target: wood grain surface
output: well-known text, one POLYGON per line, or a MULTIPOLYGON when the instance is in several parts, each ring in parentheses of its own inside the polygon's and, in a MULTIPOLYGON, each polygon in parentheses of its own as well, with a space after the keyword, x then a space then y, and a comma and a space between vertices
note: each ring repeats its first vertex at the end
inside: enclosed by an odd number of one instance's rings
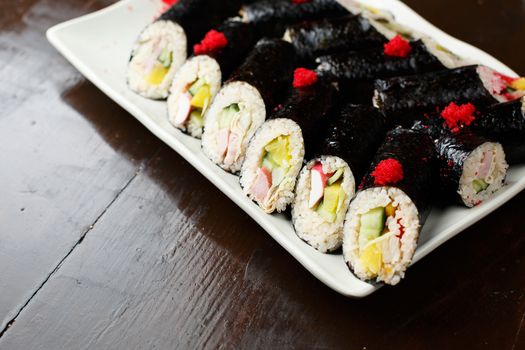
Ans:
MULTIPOLYGON (((23 0, 0 2, 0 267, 0 349, 171 349, 175 348, 422 349, 525 349, 525 233, 522 222, 525 199, 523 194, 447 243, 412 268, 400 286, 386 287, 362 301, 344 298, 317 281, 258 226, 184 160, 149 133, 146 129, 86 80, 45 41, 45 30, 56 23, 102 8, 114 1, 85 1, 23 0)), ((493 54, 518 72, 524 75, 525 1, 516 0, 445 0, 434 2, 410 0, 406 2, 438 27, 493 54)))

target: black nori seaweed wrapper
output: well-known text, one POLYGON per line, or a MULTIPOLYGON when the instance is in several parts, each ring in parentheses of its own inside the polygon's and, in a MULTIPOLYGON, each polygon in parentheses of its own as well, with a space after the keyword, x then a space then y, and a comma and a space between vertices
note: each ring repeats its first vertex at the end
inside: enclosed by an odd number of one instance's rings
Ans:
POLYGON ((409 126, 416 120, 423 118, 426 113, 431 113, 453 102, 458 104, 473 103, 478 107, 490 105, 497 102, 483 84, 477 72, 477 66, 473 65, 455 69, 401 77, 397 77, 386 80, 375 80, 375 98, 378 106, 388 119, 391 124, 397 124, 409 126))
POLYGON ((194 44, 201 40, 205 33, 209 30, 219 25, 227 18, 235 16, 242 5, 251 1, 247 0, 229 0, 225 1, 207 0, 179 0, 160 16, 157 20, 171 21, 180 25, 184 30, 187 38, 188 52, 192 52, 192 48, 194 44))
POLYGON ((257 89, 261 95, 265 103, 266 111, 268 115, 284 96, 287 89, 291 84, 296 60, 296 55, 294 47, 291 44, 280 39, 270 39, 264 38, 259 40, 246 59, 232 74, 227 82, 238 81, 242 81, 251 85, 257 89))
POLYGON ((255 29, 254 25, 234 20, 227 20, 216 29, 216 30, 223 33, 226 37, 229 43, 225 47, 219 50, 206 54, 217 61, 221 69, 222 77, 223 81, 227 80, 231 74, 242 62, 244 60, 260 38, 255 29))
POLYGON ((359 188, 363 190, 370 188, 377 187, 374 183, 374 177, 371 175, 379 163, 383 160, 391 158, 395 159, 401 163, 404 175, 403 180, 392 186, 400 189, 411 198, 418 210, 420 222, 422 226, 430 210, 433 197, 433 191, 435 187, 435 151, 433 143, 428 134, 416 130, 397 128, 388 132, 385 139, 376 154, 369 170, 359 188))
POLYGON ((325 131, 323 140, 316 153, 316 157, 325 156, 336 156, 346 161, 349 165, 357 182, 361 180, 368 168, 376 151, 381 143, 384 139, 386 131, 386 122, 384 117, 377 109, 370 106, 346 105, 334 114, 331 122, 325 131))
POLYGON ((456 133, 448 132, 443 132, 441 136, 435 140, 435 145, 437 156, 437 163, 439 170, 439 175, 440 181, 445 191, 442 192, 443 197, 453 199, 462 203, 462 201, 458 193, 460 179, 463 173, 463 169, 465 161, 473 151, 488 140, 481 136, 477 135, 470 130, 463 129, 456 133))
POLYGON ((283 35, 287 25, 297 23, 301 21, 312 20, 323 18, 338 17, 350 13, 335 0, 312 0, 304 3, 298 4, 293 3, 292 0, 260 0, 243 6, 241 12, 244 21, 255 23, 259 29, 268 35, 279 37, 283 35))
POLYGON ((489 139, 499 142, 503 145, 506 155, 506 159, 509 164, 516 164, 525 162, 525 114, 523 107, 525 100, 517 100, 505 103, 496 104, 481 110, 479 114, 471 125, 472 130, 483 135, 489 139))
POLYGON ((322 135, 321 131, 329 120, 336 91, 332 85, 319 82, 311 86, 293 89, 284 104, 277 109, 270 115, 269 119, 285 118, 293 120, 300 126, 305 144, 305 149, 306 159, 313 155, 321 139, 322 135))
POLYGON ((371 105, 374 88, 373 80, 378 79, 382 79, 406 75, 417 74, 444 70, 445 66, 432 54, 428 51, 424 43, 420 40, 411 43, 412 47, 412 51, 407 57, 403 58, 388 56, 384 54, 384 47, 319 57, 316 60, 317 66, 316 70, 321 78, 326 80, 338 82, 341 90, 352 99, 365 102, 371 105), (360 86, 360 90, 356 89, 360 86))
POLYGON ((346 15, 348 16, 304 22, 291 26, 287 28, 291 43, 293 44, 301 59, 306 62, 312 61, 318 56, 341 52, 345 52, 349 50, 360 50, 368 48, 381 47, 387 42, 387 39, 373 27, 367 19, 358 15, 346 15))

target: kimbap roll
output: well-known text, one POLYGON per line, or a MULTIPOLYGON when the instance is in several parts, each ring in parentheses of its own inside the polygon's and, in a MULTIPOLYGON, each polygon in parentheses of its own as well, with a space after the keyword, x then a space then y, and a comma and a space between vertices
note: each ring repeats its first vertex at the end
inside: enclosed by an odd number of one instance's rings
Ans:
MULTIPOLYGON (((271 115, 270 119, 263 124, 250 142, 241 171, 240 183, 245 194, 254 201, 267 213, 284 211, 293 200, 296 179, 302 166, 305 154, 312 153, 319 140, 319 130, 323 122, 327 122, 328 114, 332 106, 332 101, 335 90, 331 85, 325 85, 320 82, 313 80, 307 85, 298 86, 297 79, 294 79, 294 89, 284 105, 271 115)), ((296 77, 308 73, 301 70, 296 70, 296 77)))
POLYGON ((170 90, 170 94, 167 101, 169 121, 176 127, 187 132, 194 137, 200 138, 203 131, 205 113, 219 90, 223 81, 227 79, 234 69, 241 64, 256 43, 258 38, 253 25, 233 20, 228 20, 215 30, 209 31, 201 42, 194 46, 194 56, 188 59, 177 72, 170 90))
POLYGON ((307 1, 295 0, 259 0, 242 6, 240 13, 242 21, 255 24, 261 31, 271 36, 280 37, 284 34, 285 26, 303 21, 334 17, 339 17, 349 13, 346 9, 335 0, 311 0, 307 1))
POLYGON ((204 121, 204 131, 202 135, 202 148, 204 153, 215 163, 229 172, 236 173, 240 170, 249 141, 265 120, 267 115, 280 101, 292 79, 293 69, 295 62, 295 51, 292 45, 279 39, 261 39, 256 45, 241 66, 237 68, 230 78, 220 90, 209 108, 204 121))
POLYGON ((525 96, 519 100, 493 105, 481 110, 472 123, 471 128, 476 132, 492 140, 499 142, 503 145, 508 163, 513 164, 521 163, 525 162, 525 96))
POLYGON ((468 207, 472 207, 481 203, 488 199, 502 187, 506 176, 506 172, 508 167, 504 150, 500 143, 490 141, 484 137, 475 133, 472 128, 472 124, 480 117, 474 105, 470 103, 459 105, 451 103, 439 113, 435 113, 415 123, 414 128, 428 133, 434 140, 438 160, 439 174, 445 197, 451 198, 455 197, 468 207))
POLYGON ((360 15, 348 15, 343 17, 331 18, 304 22, 294 25, 288 27, 284 35, 284 40, 291 42, 294 46, 298 54, 302 61, 307 62, 313 61, 315 57, 332 53, 345 52, 349 50, 359 50, 368 48, 381 47, 387 42, 387 38, 374 27, 369 20, 360 15))
POLYGON ((355 193, 355 180, 349 165, 342 158, 335 156, 320 156, 307 163, 303 168, 298 178, 295 196, 292 206, 292 221, 297 235, 312 247, 323 253, 332 252, 340 248, 342 244, 342 230, 344 218, 349 204, 355 193))
MULTIPOLYGON (((404 75, 418 74, 443 70, 457 63, 453 57, 443 54, 436 56, 429 50, 423 39, 410 42, 398 35, 382 47, 318 57, 316 61, 318 75, 324 79, 338 82, 341 90, 354 102, 365 104, 371 104, 374 91, 374 80, 404 75)), ((435 45, 429 41, 425 40, 430 45, 435 45)))
POLYGON ((505 102, 513 100, 525 95, 525 90, 519 89, 514 89, 514 80, 503 75, 485 66, 473 65, 449 70, 392 78, 385 80, 380 79, 375 81, 374 105, 382 111, 391 123, 409 126, 416 120, 423 118, 425 114, 434 112, 438 109, 443 108, 453 101, 460 104, 473 102, 478 108, 500 102, 505 102))
POLYGON ((343 229, 343 254, 345 261, 358 278, 367 281, 374 281, 392 285, 399 283, 411 262, 417 246, 420 230, 426 218, 430 204, 434 171, 433 167, 434 147, 431 139, 428 134, 414 130, 402 129, 394 129, 388 133, 384 142, 378 151, 370 169, 360 186, 360 191, 350 205, 343 229))
POLYGON ((491 197, 502 188, 508 167, 503 148, 499 143, 489 141, 467 130, 454 133, 446 133, 436 141, 440 179, 448 193, 457 195, 465 206, 472 207, 480 204, 491 197))
POLYGON ((168 95, 168 91, 176 72, 185 61, 190 48, 211 28, 215 27, 228 17, 235 15, 241 5, 241 0, 230 0, 225 2, 209 0, 179 0, 165 12, 155 21, 143 30, 133 47, 127 73, 128 84, 131 90, 145 97, 153 99, 165 99, 168 95))
POLYGON ((324 138, 315 158, 304 166, 297 181, 296 193, 292 208, 292 219, 295 230, 298 236, 314 248, 322 252, 332 252, 341 247, 343 238, 343 223, 350 201, 355 194, 355 179, 361 179, 370 163, 374 154, 385 135, 385 119, 374 107, 348 105, 335 114, 332 122, 324 134, 324 138))

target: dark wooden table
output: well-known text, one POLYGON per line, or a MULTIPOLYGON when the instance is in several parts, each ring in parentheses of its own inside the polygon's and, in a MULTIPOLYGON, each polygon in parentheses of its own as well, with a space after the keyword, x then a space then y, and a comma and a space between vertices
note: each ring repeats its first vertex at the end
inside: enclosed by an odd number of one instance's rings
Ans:
MULTIPOLYGON (((395 288, 384 288, 364 300, 342 298, 314 278, 247 216, 177 154, 158 140, 135 120, 79 74, 45 41, 44 30, 57 23, 105 7, 114 1, 3 0, 0 9, 0 349, 89 349, 250 348, 445 349, 525 349, 525 231, 523 221, 525 194, 521 194, 505 206, 449 242, 411 269, 406 280, 395 288)), ((409 0, 408 4, 441 28, 493 54, 519 72, 525 75, 525 2, 521 0, 460 0, 425 1, 409 0)))

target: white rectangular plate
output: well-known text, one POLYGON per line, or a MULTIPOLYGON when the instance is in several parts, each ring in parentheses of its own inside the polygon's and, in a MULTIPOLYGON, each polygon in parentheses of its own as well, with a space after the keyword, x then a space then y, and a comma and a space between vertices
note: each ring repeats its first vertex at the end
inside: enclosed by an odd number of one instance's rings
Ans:
MULTIPOLYGON (((329 287, 346 296, 363 297, 377 290, 377 286, 360 281, 347 268, 341 255, 324 255, 311 248, 297 237, 290 222, 281 215, 266 215, 253 203, 244 196, 239 186, 237 177, 222 171, 205 157, 200 150, 200 142, 182 133, 171 126, 167 119, 165 102, 147 100, 131 92, 126 85, 125 72, 132 44, 140 32, 159 12, 162 5, 161 0, 123 0, 105 9, 55 26, 47 31, 48 39, 83 75, 130 113, 154 134, 175 150, 264 228, 270 235, 315 276, 329 287)), ((491 200, 473 209, 469 209, 453 206, 441 211, 433 211, 422 231, 419 246, 415 254, 415 263, 446 241, 496 209, 525 188, 525 165, 510 168, 508 175, 508 185, 491 200)), ((511 69, 489 55, 440 31, 398 0, 360 0, 368 5, 389 11, 394 14, 398 22, 430 36, 460 56, 477 61, 512 76, 517 76, 511 69)))

